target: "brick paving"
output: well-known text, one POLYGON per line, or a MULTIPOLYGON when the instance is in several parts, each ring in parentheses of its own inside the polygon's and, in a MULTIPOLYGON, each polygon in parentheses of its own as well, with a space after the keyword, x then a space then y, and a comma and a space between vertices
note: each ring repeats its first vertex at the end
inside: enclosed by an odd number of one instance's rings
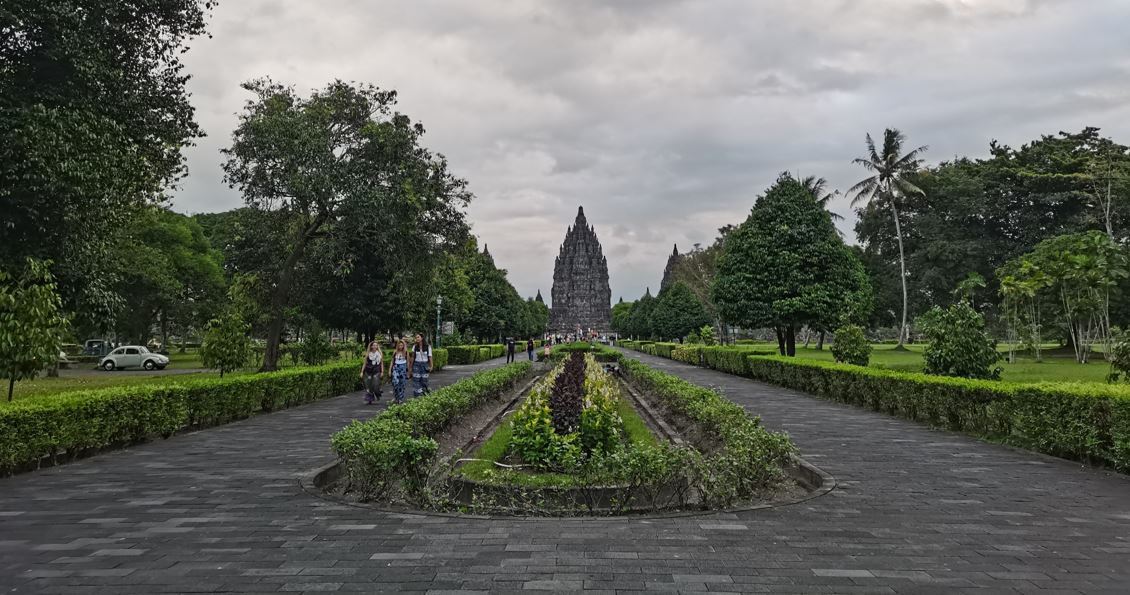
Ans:
MULTIPOLYGON (((328 435, 354 417, 372 415, 354 394, 0 480, 0 593, 379 592, 464 593, 524 590, 803 593, 1130 593, 1130 478, 992 444, 681 363, 629 353, 698 384, 714 387, 794 438, 807 459, 837 477, 838 489, 815 500, 773 509, 669 519, 491 520, 387 513, 328 502, 302 492, 298 477, 330 459, 328 435)), ((437 386, 496 362, 434 374, 437 386)))

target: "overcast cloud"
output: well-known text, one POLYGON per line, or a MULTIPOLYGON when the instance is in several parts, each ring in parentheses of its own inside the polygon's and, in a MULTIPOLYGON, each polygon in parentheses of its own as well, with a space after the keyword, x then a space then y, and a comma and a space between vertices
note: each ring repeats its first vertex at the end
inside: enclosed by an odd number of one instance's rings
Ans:
MULTIPOLYGON (((186 58, 197 117, 209 136, 187 151, 190 174, 175 195, 175 209, 190 213, 234 209, 242 198, 222 182, 220 149, 227 145, 246 94, 238 84, 265 74, 306 91, 338 78, 372 83, 399 91, 399 109, 427 126, 426 146, 447 156, 456 174, 467 179, 476 196, 468 212, 474 231, 525 297, 541 289, 548 301, 554 257, 579 204, 595 228, 608 257, 613 298, 635 299, 649 285, 654 293, 673 242, 683 250, 712 241, 719 226, 744 220, 756 197, 784 170, 827 177, 833 188, 846 189, 863 175, 849 160, 862 154, 864 133, 881 134, 884 127, 900 127, 913 145, 927 144, 930 163, 960 155, 985 156, 990 139, 1018 145, 1041 134, 1097 126, 1123 144, 1130 142, 1130 6, 1126 0, 692 0, 522 1, 223 0, 211 16, 211 39, 196 40, 186 58)), ((855 219, 844 197, 830 207, 848 218, 840 224, 850 239, 855 219)))

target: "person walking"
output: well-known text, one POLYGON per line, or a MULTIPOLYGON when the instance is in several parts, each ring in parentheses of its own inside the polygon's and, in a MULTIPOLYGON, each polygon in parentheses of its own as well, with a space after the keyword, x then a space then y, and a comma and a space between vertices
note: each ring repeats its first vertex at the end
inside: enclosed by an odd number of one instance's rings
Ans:
POLYGON ((383 369, 383 354, 377 341, 372 341, 369 345, 361 370, 362 384, 366 390, 365 399, 365 404, 370 405, 381 397, 383 369))
POLYGON ((412 372, 416 387, 414 393, 417 397, 430 392, 428 381, 430 372, 432 368, 432 347, 426 342, 421 334, 415 335, 415 342, 412 353, 411 364, 412 372))
POLYGON ((534 350, 535 348, 533 339, 531 337, 527 339, 526 348, 529 361, 534 361, 534 350))
POLYGON ((515 341, 513 337, 508 337, 506 345, 507 357, 506 363, 513 363, 515 360, 515 341))
POLYGON ((389 363, 389 373, 394 393, 394 404, 404 404, 405 387, 408 381, 409 357, 405 341, 401 339, 397 340, 395 350, 389 363))

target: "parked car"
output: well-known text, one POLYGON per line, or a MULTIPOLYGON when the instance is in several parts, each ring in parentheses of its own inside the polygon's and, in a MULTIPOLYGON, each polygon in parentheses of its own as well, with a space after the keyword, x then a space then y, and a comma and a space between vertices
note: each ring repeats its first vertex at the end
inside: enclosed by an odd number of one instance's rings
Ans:
POLYGON ((163 369, 169 364, 169 358, 163 355, 151 352, 145 346, 128 345, 116 348, 100 360, 98 365, 102 370, 110 371, 117 369, 133 367, 141 367, 147 370, 163 369))
POLYGON ((81 355, 88 356, 106 356, 112 349, 111 343, 104 339, 90 339, 85 342, 81 355))

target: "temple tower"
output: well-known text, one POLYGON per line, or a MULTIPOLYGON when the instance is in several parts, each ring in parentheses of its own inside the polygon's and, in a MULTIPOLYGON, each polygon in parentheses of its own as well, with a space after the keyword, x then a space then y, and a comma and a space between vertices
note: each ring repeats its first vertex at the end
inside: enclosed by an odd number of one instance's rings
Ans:
POLYGON ((595 331, 605 334, 611 330, 610 318, 611 300, 607 263, 594 230, 587 222, 581 206, 574 224, 568 231, 556 259, 551 294, 551 312, 549 328, 552 332, 573 333, 579 328, 582 332, 595 331))

